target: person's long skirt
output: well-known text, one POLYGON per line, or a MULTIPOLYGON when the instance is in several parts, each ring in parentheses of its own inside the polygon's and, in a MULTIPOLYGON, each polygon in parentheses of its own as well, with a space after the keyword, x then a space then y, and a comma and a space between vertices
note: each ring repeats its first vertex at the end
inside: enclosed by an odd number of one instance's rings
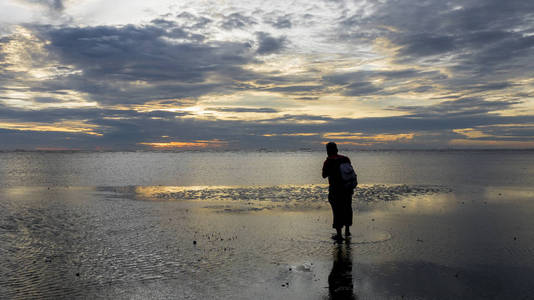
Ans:
POLYGON ((333 215, 333 228, 340 228, 344 226, 351 226, 353 221, 352 200, 353 191, 351 190, 348 191, 344 190, 330 190, 328 197, 329 203, 331 204, 333 215))

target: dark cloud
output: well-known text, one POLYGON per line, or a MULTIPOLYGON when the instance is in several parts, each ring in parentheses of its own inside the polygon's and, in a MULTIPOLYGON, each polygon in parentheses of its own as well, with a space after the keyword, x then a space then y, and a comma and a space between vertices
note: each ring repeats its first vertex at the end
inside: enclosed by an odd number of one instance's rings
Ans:
POLYGON ((36 97, 32 99, 35 100, 33 101, 40 103, 53 103, 62 102, 56 98, 50 97, 36 97))
POLYGON ((465 116, 479 115, 483 116, 499 111, 511 108, 513 105, 520 104, 521 101, 506 100, 500 101, 490 101, 479 98, 462 98, 457 100, 444 101, 436 105, 428 106, 407 106, 395 107, 393 110, 409 111, 413 113, 412 117, 422 117, 437 116, 442 117, 465 116))
POLYGON ((291 16, 289 15, 285 15, 283 16, 279 16, 271 20, 272 19, 265 20, 266 23, 271 25, 275 28, 280 29, 284 29, 291 28, 293 24, 292 23, 291 16))
POLYGON ((172 22, 154 20, 151 25, 139 26, 130 25, 119 27, 104 26, 94 27, 66 27, 34 26, 33 31, 43 40, 47 40, 46 50, 61 63, 83 72, 41 82, 32 89, 36 91, 49 91, 71 89, 87 93, 92 99, 101 103, 110 104, 142 103, 150 100, 194 97, 215 91, 221 92, 232 89, 234 80, 254 76, 250 71, 243 70, 242 66, 254 60, 254 54, 249 43, 227 42, 216 42, 204 43, 202 37, 176 25, 172 22), (218 78, 215 81, 207 78, 218 78))
POLYGON ((258 39, 258 47, 256 52, 261 55, 270 54, 280 52, 286 46, 287 40, 285 36, 282 36, 277 38, 272 36, 268 33, 264 32, 257 32, 256 35, 258 39))
POLYGON ((443 54, 451 51, 455 49, 454 38, 450 36, 437 36, 429 34, 422 33, 416 35, 406 36, 402 37, 397 40, 393 40, 398 44, 403 46, 400 50, 400 55, 405 56, 414 56, 419 57, 439 54, 443 54))
POLYGON ((211 19, 204 16, 197 16, 187 12, 182 12, 176 16, 177 19, 181 21, 182 26, 189 29, 195 30, 199 29, 203 29, 213 22, 211 19))
MULTIPOLYGON (((468 36, 465 40, 461 40, 463 51, 458 54, 458 64, 452 68, 458 72, 467 72, 485 76, 498 75, 502 72, 508 72, 512 69, 518 76, 528 74, 534 65, 532 61, 534 49, 534 36, 527 36, 523 33, 513 32, 509 32, 505 34, 499 34, 499 38, 483 40, 486 37, 474 37, 468 36)), ((482 32, 481 35, 486 36, 487 32, 482 32)))
POLYGON ((345 87, 343 94, 349 96, 360 96, 376 94, 382 90, 382 89, 369 82, 353 82, 345 87))
POLYGON ((248 27, 252 25, 257 24, 256 20, 254 18, 238 13, 233 13, 225 17, 224 20, 221 24, 221 27, 227 30, 240 29, 242 29, 248 27))
POLYGON ((278 71, 274 71, 270 72, 265 72, 261 74, 257 74, 256 78, 253 79, 256 85, 268 86, 279 85, 288 85, 293 84, 291 85, 303 84, 301 85, 309 84, 310 80, 310 77, 306 75, 296 75, 294 74, 290 75, 282 74, 278 71))
POLYGON ((423 77, 435 79, 444 79, 448 76, 437 71, 425 71, 413 69, 400 69, 402 70, 397 70, 377 71, 373 72, 373 77, 382 77, 389 80, 402 79, 418 78, 423 77))
POLYGON ((437 71, 426 71, 409 68, 410 69, 390 70, 369 70, 332 74, 323 76, 323 80, 329 83, 340 85, 348 84, 352 82, 367 81, 365 80, 380 78, 387 80, 403 80, 415 78, 425 78, 437 80, 447 78, 447 76, 437 71))
POLYGON ((291 86, 281 86, 270 88, 265 88, 261 90, 263 90, 275 92, 294 93, 305 92, 310 92, 319 91, 324 87, 320 85, 293 85, 291 86))
POLYGON ((433 88, 435 87, 429 86, 420 86, 416 88, 413 91, 417 93, 424 93, 429 92, 435 89, 433 88))
POLYGON ((505 89, 515 86, 517 85, 509 82, 492 82, 490 83, 486 83, 473 85, 469 85, 461 86, 462 90, 466 90, 472 92, 478 92, 493 91, 505 89))
MULTIPOLYGON (((284 124, 288 122, 301 121, 331 121, 336 119, 332 119, 334 118, 324 116, 308 115, 304 114, 300 115, 286 114, 286 115, 279 117, 260 121, 260 123, 264 124, 265 122, 275 124, 284 124)), ((297 126, 297 128, 304 128, 304 126, 297 126)))
POLYGON ((479 139, 487 139, 492 137, 497 136, 502 140, 517 140, 532 141, 532 136, 534 136, 534 126, 529 124, 509 124, 505 126, 498 126, 493 125, 487 126, 480 126, 475 129, 489 136, 487 137, 482 137, 479 139))
POLYGON ((117 79, 159 81, 157 80, 176 79, 180 81, 201 81, 203 77, 201 69, 206 64, 196 57, 202 57, 202 52, 209 52, 203 54, 211 56, 213 54, 210 47, 202 47, 192 42, 174 45, 162 39, 164 37, 174 37, 161 27, 151 26, 138 27, 134 26, 126 26, 121 28, 103 27, 64 28, 44 30, 40 32, 51 42, 47 47, 50 52, 57 54, 63 63, 76 66, 82 69, 85 75, 97 77, 108 76, 117 79), (195 69, 192 64, 200 64, 195 69))
POLYGON ((471 97, 478 93, 485 93, 502 90, 518 86, 519 85, 505 80, 493 81, 488 79, 478 78, 467 79, 463 77, 457 78, 442 73, 438 71, 425 71, 413 69, 403 69, 399 70, 382 70, 362 71, 332 74, 323 76, 322 79, 326 86, 340 86, 340 93, 351 96, 391 95, 409 92, 425 93, 436 89, 436 84, 452 94, 445 98, 451 98, 471 97), (375 79, 383 79, 378 83, 374 82, 375 79))
POLYGON ((188 116, 188 112, 176 112, 157 110, 143 113, 132 110, 99 109, 97 108, 86 108, 72 109, 62 108, 34 110, 28 110, 18 109, 0 106, 0 119, 20 123, 28 122, 51 123, 65 121, 85 120, 88 123, 96 125, 102 125, 106 118, 117 118, 131 120, 135 120, 155 118, 159 118, 173 120, 178 117, 188 116))
POLYGON ((370 70, 341 73, 326 75, 322 77, 323 81, 326 86, 338 86, 340 93, 347 96, 391 95, 409 92, 423 92, 433 90, 432 86, 428 85, 429 82, 439 82, 447 78, 448 76, 437 71, 427 71, 412 69, 401 69, 399 70, 370 70), (380 83, 375 83, 374 79, 382 79, 380 83), (405 84, 410 81, 410 85, 405 84))
POLYGON ((50 10, 57 11, 59 12, 64 10, 65 6, 64 5, 64 1, 62 0, 18 0, 20 1, 28 3, 41 5, 46 7, 50 9, 50 10))
MULTIPOLYGON (((465 84, 473 84, 482 81, 497 81, 510 76, 519 77, 531 76, 534 65, 534 36, 531 35, 534 25, 531 21, 534 10, 534 2, 517 0, 505 1, 494 0, 482 1, 391 1, 375 2, 369 5, 373 13, 363 17, 359 11, 340 20, 336 42, 371 43, 378 38, 386 38, 399 48, 393 58, 396 62, 424 67, 442 66, 452 70, 451 80, 457 79, 465 84)), ((455 84, 442 83, 448 88, 454 89, 455 84)))
MULTIPOLYGON (((479 126, 486 126, 498 124, 519 124, 534 121, 534 116, 503 117, 495 115, 485 116, 487 115, 472 115, 446 116, 434 115, 425 117, 407 116, 387 117, 352 119, 338 119, 328 123, 327 127, 333 132, 352 132, 381 133, 385 132, 392 133, 404 133, 408 132, 427 133, 433 133, 450 132, 455 129, 473 128, 479 126)), ((442 139, 440 143, 446 144, 449 139, 442 139)))
MULTIPOLYGON (((98 146, 100 139, 96 136, 91 136, 86 134, 80 133, 51 132, 35 131, 25 131, 2 129, 0 127, 0 137, 4 142, 0 146, 0 150, 13 150, 18 149, 31 150, 41 148, 54 148, 85 149, 94 149, 98 146)), ((104 146, 108 149, 113 149, 111 144, 108 147, 104 146)), ((127 149, 125 146, 123 149, 127 149)))
POLYGON ((167 20, 162 18, 158 18, 153 20, 152 19, 151 23, 157 26, 165 28, 170 28, 177 27, 178 25, 175 21, 167 20))
POLYGON ((301 97, 293 98, 296 100, 311 101, 317 100, 320 98, 318 97, 313 97, 307 96, 305 97, 301 97))

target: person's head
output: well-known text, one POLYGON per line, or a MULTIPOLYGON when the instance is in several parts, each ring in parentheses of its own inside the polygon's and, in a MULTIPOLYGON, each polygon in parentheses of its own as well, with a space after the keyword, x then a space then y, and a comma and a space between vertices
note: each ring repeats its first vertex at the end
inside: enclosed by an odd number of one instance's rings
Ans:
POLYGON ((338 153, 338 149, 336 143, 332 142, 330 142, 326 144, 326 148, 328 156, 336 155, 338 153))

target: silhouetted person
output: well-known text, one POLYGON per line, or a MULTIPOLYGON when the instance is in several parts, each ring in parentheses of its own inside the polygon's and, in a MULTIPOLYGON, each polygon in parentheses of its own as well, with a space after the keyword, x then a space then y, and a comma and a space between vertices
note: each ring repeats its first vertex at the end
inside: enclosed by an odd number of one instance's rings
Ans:
POLYGON ((345 235, 350 237, 350 230, 349 228, 352 224, 353 219, 352 204, 352 197, 355 185, 348 188, 342 176, 340 169, 341 164, 350 164, 350 158, 338 154, 337 144, 330 142, 326 145, 327 154, 328 156, 324 163, 322 171, 322 177, 324 178, 328 177, 329 185, 329 191, 328 200, 331 205, 333 213, 333 226, 336 230, 336 235, 332 238, 337 239, 342 239, 341 231, 344 225, 345 227, 345 235))
POLYGON ((352 259, 350 243, 349 241, 344 244, 340 244, 336 243, 333 253, 333 264, 331 272, 328 277, 330 299, 355 299, 352 271, 352 259))

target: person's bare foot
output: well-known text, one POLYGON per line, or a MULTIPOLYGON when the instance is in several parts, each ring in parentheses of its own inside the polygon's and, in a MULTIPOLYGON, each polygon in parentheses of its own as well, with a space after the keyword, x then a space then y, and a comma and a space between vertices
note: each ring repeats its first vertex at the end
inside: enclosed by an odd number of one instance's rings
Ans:
POLYGON ((343 228, 336 228, 336 234, 334 235, 332 235, 332 239, 333 239, 338 241, 343 239, 341 229, 343 228))
POLYGON ((340 241, 344 239, 343 238, 341 234, 335 234, 331 236, 332 239, 336 241, 340 241))

